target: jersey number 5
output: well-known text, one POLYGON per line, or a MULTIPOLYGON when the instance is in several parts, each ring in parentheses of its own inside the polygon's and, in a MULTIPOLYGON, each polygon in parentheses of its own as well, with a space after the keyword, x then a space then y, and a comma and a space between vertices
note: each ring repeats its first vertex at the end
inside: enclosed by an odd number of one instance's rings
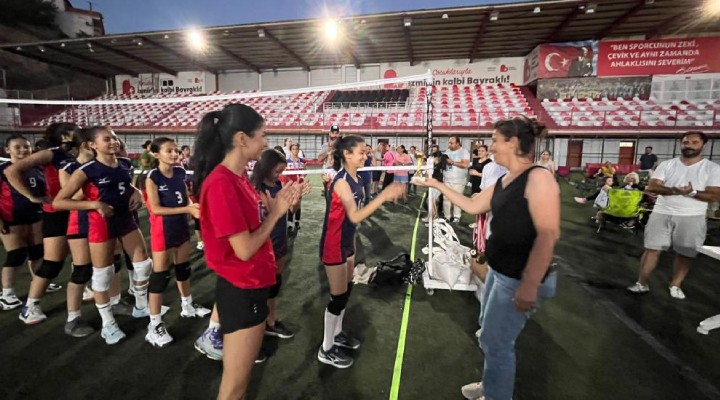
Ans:
POLYGON ((118 185, 119 193, 121 196, 125 194, 126 190, 125 186, 125 182, 119 182, 118 185))

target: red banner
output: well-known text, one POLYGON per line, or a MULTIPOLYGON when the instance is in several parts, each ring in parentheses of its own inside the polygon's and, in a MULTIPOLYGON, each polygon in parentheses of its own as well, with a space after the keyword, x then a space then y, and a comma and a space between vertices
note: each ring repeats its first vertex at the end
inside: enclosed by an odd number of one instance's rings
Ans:
POLYGON ((711 73, 720 72, 720 37, 700 37, 696 38, 668 39, 642 41, 600 41, 597 71, 599 76, 655 75, 711 73))

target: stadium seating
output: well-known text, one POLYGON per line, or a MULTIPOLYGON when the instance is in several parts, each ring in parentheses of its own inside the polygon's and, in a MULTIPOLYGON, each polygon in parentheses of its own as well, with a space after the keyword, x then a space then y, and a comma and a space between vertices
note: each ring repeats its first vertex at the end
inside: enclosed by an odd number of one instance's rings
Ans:
MULTIPOLYGON (((289 96, 261 96, 242 100, 265 117, 269 127, 280 128, 324 128, 330 125, 355 128, 383 128, 418 129, 426 126, 426 119, 428 90, 424 87, 414 87, 410 89, 393 89, 303 93, 289 96)), ((521 114, 531 116, 535 114, 516 85, 500 85, 435 87, 432 95, 435 106, 433 117, 435 125, 440 127, 467 128, 489 127, 497 120, 521 114)), ((54 122, 73 121, 83 126, 101 124, 129 128, 168 129, 195 127, 205 113, 221 108, 232 101, 213 100, 204 102, 130 105, 97 105, 73 107, 31 124, 35 126, 46 126, 54 122)), ((142 98, 138 96, 121 95, 117 96, 102 96, 96 100, 125 100, 142 98)), ((153 99, 196 96, 191 94, 175 95, 161 94, 146 98, 153 99)), ((208 95, 224 93, 215 92, 208 95)))
POLYGON ((544 99, 542 104, 549 115, 559 127, 600 127, 604 128, 651 127, 671 128, 680 127, 684 128, 695 127, 720 127, 720 99, 694 101, 682 100, 667 102, 661 102, 653 99, 643 100, 636 97, 630 101, 621 98, 610 100, 606 98, 600 99, 566 99, 562 100, 544 99))

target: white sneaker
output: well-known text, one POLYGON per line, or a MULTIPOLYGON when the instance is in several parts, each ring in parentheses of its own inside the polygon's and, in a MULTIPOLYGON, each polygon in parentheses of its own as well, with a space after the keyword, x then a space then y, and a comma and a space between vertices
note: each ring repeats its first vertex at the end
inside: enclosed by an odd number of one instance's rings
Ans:
POLYGON ((472 229, 473 229, 477 227, 477 223, 472 223, 467 226, 472 229))
POLYGON ((94 301, 94 293, 92 289, 90 287, 86 286, 84 289, 82 299, 83 302, 89 302, 94 301))
POLYGON ((23 321, 27 325, 31 325, 39 323, 45 320, 48 317, 43 313, 39 304, 36 303, 29 306, 22 307, 19 319, 23 321))
POLYGON ((574 199, 577 203, 581 204, 585 204, 587 203, 587 199, 586 198, 578 197, 574 197, 574 199))
MULTIPOLYGON (((132 312, 131 314, 133 318, 140 318, 149 317, 149 306, 142 309, 138 309, 137 307, 133 307, 132 312)), ((170 307, 163 305, 161 307, 161 316, 163 316, 169 311, 170 307)))
POLYGON ((150 323, 148 326, 148 332, 145 337, 145 341, 149 343, 155 347, 161 348, 173 342, 173 338, 167 331, 164 323, 162 322, 157 325, 153 327, 150 323))
POLYGON ((196 246, 196 249, 199 251, 203 251, 204 249, 204 243, 203 241, 199 241, 196 246))
POLYGON ((467 399, 471 400, 482 399, 484 395, 484 392, 482 382, 475 382, 470 384, 469 384, 462 387, 461 390, 462 395, 467 399))
POLYGON ((115 344, 126 337, 126 335, 118 326, 117 322, 113 321, 111 324, 103 326, 101 332, 101 337, 105 340, 106 344, 111 345, 115 344))
POLYGON ((648 285, 644 285, 637 281, 634 285, 627 287, 627 290, 634 293, 639 294, 641 294, 648 293, 650 290, 648 285))
POLYGON ((14 309, 18 307, 22 306, 22 302, 14 293, 6 296, 0 296, 0 309, 5 311, 14 309))
POLYGON ((47 288, 46 291, 46 293, 53 293, 58 291, 62 289, 62 285, 57 284, 53 283, 50 283, 47 288))
POLYGON ((202 318, 206 316, 211 313, 211 310, 196 303, 188 304, 181 304, 182 309, 180 315, 181 317, 190 318, 197 317, 202 318))
POLYGON ((686 298, 686 297, 684 293, 680 287, 675 286, 671 286, 669 289, 671 297, 682 300, 686 298))

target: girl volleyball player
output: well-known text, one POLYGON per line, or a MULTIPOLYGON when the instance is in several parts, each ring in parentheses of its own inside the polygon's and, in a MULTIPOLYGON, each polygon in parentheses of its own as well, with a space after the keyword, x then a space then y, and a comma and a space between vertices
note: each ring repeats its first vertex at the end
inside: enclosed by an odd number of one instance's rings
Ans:
POLYGON ((268 313, 267 302, 271 286, 275 285, 276 269, 270 235, 277 222, 284 217, 292 204, 296 203, 300 195, 299 186, 291 182, 284 186, 274 198, 268 198, 267 216, 262 220, 264 206, 260 196, 250 183, 246 169, 249 161, 257 160, 266 144, 264 119, 254 110, 243 104, 230 104, 222 110, 206 114, 200 124, 195 153, 195 191, 200 190, 200 217, 207 265, 217 273, 216 306, 223 338, 223 372, 218 399, 239 399, 244 397, 254 362, 261 345, 268 313))
POLYGON ((344 313, 352 288, 355 246, 355 225, 367 218, 386 201, 392 201, 403 195, 405 189, 402 184, 393 184, 384 189, 376 198, 363 208, 358 207, 364 199, 364 186, 356 171, 363 166, 367 157, 365 143, 361 137, 352 135, 337 139, 332 155, 334 160, 333 169, 338 171, 329 186, 326 198, 326 211, 320 245, 320 257, 324 265, 330 288, 331 299, 325 311, 323 342, 318 352, 318 361, 340 368, 349 368, 353 363, 353 358, 342 351, 340 347, 356 349, 360 346, 360 341, 341 330, 344 313))
MULTIPOLYGON (((60 190, 59 171, 67 164, 74 161, 74 135, 78 127, 71 123, 55 123, 47 128, 44 138, 52 148, 39 151, 11 165, 5 172, 8 182, 20 193, 35 204, 43 204, 43 219, 42 228, 44 256, 41 264, 36 270, 29 290, 26 304, 21 310, 19 318, 27 325, 40 323, 47 318, 40 306, 40 300, 48 288, 52 279, 59 275, 68 254, 68 248, 66 235, 69 215, 67 211, 57 210, 50 203, 60 190), (46 195, 42 197, 35 196, 24 177, 30 169, 42 168, 46 185, 46 195)), ((67 288, 68 328, 73 319, 77 319, 70 330, 72 336, 83 337, 93 333, 94 329, 78 318, 71 318, 77 315, 82 299, 83 284, 76 283, 82 277, 72 276, 67 288)))
POLYGON ((190 280, 191 269, 189 259, 191 248, 188 215, 199 218, 199 205, 190 202, 186 184, 186 173, 183 167, 177 166, 179 154, 176 143, 171 138, 161 137, 154 140, 150 146, 150 151, 159 162, 158 167, 148 173, 145 183, 146 199, 150 220, 151 247, 153 262, 153 271, 150 277, 149 290, 150 322, 145 340, 156 347, 162 347, 172 342, 173 338, 168 333, 162 320, 161 311, 163 293, 167 286, 170 275, 170 269, 174 267, 178 288, 181 295, 181 317, 203 317, 210 313, 210 310, 193 302, 190 292, 190 280))
POLYGON ((112 131, 105 127, 97 126, 89 129, 90 147, 96 152, 96 159, 84 164, 72 174, 68 182, 57 195, 53 203, 54 207, 65 210, 88 210, 88 237, 92 266, 92 283, 96 304, 103 323, 101 335, 107 344, 114 344, 126 337, 115 321, 110 303, 109 291, 114 275, 113 259, 116 241, 120 239, 124 248, 132 257, 135 276, 134 289, 136 303, 133 313, 135 317, 147 313, 147 284, 152 268, 152 262, 147 256, 144 240, 131 211, 141 205, 142 199, 140 194, 131 184, 133 168, 129 159, 116 157, 119 150, 119 141, 112 131), (82 188, 85 200, 76 200, 72 197, 82 188))
MULTIPOLYGON (((290 147, 290 154, 286 155, 287 170, 306 170, 306 160, 300 156, 300 145, 297 143, 292 143, 290 147)), ((295 209, 288 212, 288 226, 290 234, 296 233, 300 228, 301 206, 301 198, 295 209)), ((288 175, 284 178, 300 183, 304 183, 304 179, 303 175, 288 175)))
MULTIPOLYGON (((38 267, 43 257, 42 234, 42 204, 33 203, 13 188, 8 182, 4 172, 8 167, 31 154, 31 146, 29 141, 21 135, 11 135, 6 141, 6 152, 10 155, 10 160, 0 164, 0 217, 2 225, 0 229, 0 237, 6 252, 6 259, 2 269, 2 295, 0 295, 0 310, 11 310, 23 305, 14 292, 14 282, 17 268, 23 265, 26 259, 30 259, 30 267, 31 273, 38 267)), ((42 173, 39 169, 30 169, 25 175, 27 185, 34 195, 41 198, 45 195, 45 182, 42 173)))
MULTIPOLYGON (((276 299, 282 283, 282 273, 287 263, 288 243, 288 220, 282 217, 277 223, 270 235, 277 268, 276 283, 270 289, 268 304, 268 317, 266 322, 265 335, 274 336, 284 339, 292 338, 294 334, 287 326, 276 318, 276 299)), ((269 198, 274 198, 284 185, 280 180, 281 176, 287 165, 287 159, 278 150, 268 149, 263 152, 254 167, 251 181, 267 205, 269 198)), ((309 192, 311 186, 307 182, 303 187, 303 195, 309 192)), ((289 210, 287 214, 292 215, 295 210, 293 208, 299 207, 300 199, 298 204, 289 210)), ((287 175, 290 177, 299 175, 287 175)))

